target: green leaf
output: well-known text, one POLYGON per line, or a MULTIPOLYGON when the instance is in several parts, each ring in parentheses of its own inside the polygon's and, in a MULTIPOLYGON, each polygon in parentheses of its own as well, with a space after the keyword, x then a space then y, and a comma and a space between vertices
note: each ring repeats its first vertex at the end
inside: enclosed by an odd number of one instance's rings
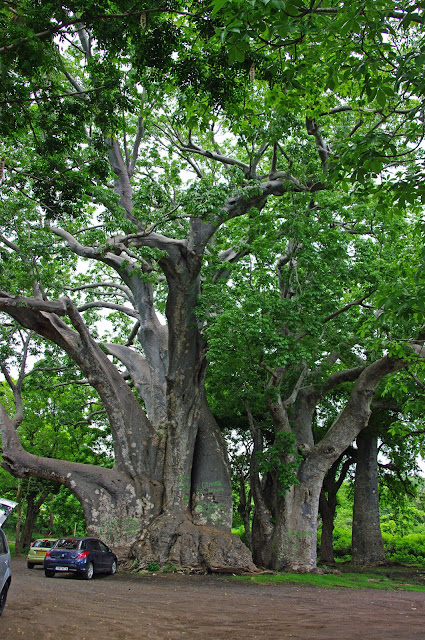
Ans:
POLYGON ((376 95, 376 99, 379 105, 383 108, 384 108, 387 102, 387 96, 385 92, 381 89, 378 89, 376 95))
POLYGON ((213 8, 211 15, 214 16, 217 14, 228 1, 229 0, 215 0, 215 1, 211 3, 211 5, 213 8))

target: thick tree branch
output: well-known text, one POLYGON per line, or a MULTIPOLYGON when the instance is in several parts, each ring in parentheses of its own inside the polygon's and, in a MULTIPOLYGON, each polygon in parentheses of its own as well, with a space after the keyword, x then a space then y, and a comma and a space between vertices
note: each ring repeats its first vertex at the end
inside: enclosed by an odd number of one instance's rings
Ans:
POLYGON ((353 382, 358 379, 358 378, 364 370, 366 366, 366 362, 365 365, 337 372, 330 375, 325 384, 323 388, 323 392, 327 392, 335 388, 341 384, 348 382, 353 382))
POLYGON ((6 381, 13 393, 15 406, 15 414, 13 421, 15 429, 20 425, 23 419, 24 415, 22 396, 22 385, 26 375, 26 366, 29 347, 31 339, 31 333, 30 333, 24 337, 22 335, 23 350, 19 370, 17 382, 14 382, 4 362, 0 360, 0 369, 4 376, 6 381))
MULTIPOLYGON (((354 386, 349 399, 341 412, 323 438, 314 448, 311 454, 315 458, 323 457, 324 460, 328 460, 330 466, 338 457, 355 439, 360 431, 367 426, 371 411, 371 405, 376 388, 383 377, 394 372, 406 367, 407 363, 404 359, 385 356, 366 367, 359 376, 354 386)), ((425 355, 425 348, 422 347, 424 357, 425 355)))
POLYGON ((207 150, 198 147, 192 143, 184 147, 179 147, 179 151, 183 154, 188 153, 194 153, 221 163, 227 166, 235 166, 239 167, 247 178, 250 177, 250 166, 243 162, 234 158, 226 156, 207 150))
POLYGON ((62 299, 56 303, 52 303, 20 297, 13 298, 2 293, 0 297, 0 311, 4 311, 13 317, 23 326, 29 328, 63 348, 85 374, 90 383, 98 392, 107 411, 111 429, 114 436, 115 456, 116 464, 135 478, 140 472, 143 476, 150 468, 149 453, 145 448, 131 448, 130 442, 139 442, 154 437, 154 430, 122 376, 97 343, 92 339, 82 318, 69 299, 62 299), (54 313, 57 308, 64 315, 68 315, 77 332, 73 330, 54 313))
POLYGON ((13 309, 24 308, 31 311, 52 313, 61 316, 67 315, 65 298, 61 298, 56 301, 47 301, 36 298, 30 298, 23 296, 12 296, 8 293, 0 290, 0 310, 4 311, 7 313, 13 309))
POLYGON ((78 307, 78 311, 81 312, 87 310, 91 308, 99 308, 112 309, 120 312, 132 317, 136 318, 140 317, 139 316, 138 312, 133 309, 124 306, 104 301, 93 301, 85 304, 78 307))
POLYGON ((264 498, 258 468, 258 453, 262 451, 263 447, 261 430, 257 428, 250 408, 246 406, 249 426, 253 442, 253 447, 250 460, 250 466, 249 471, 251 487, 255 504, 255 508, 258 513, 261 525, 266 535, 271 537, 273 530, 272 514, 268 508, 264 498))
POLYGON ((66 486, 75 493, 77 482, 80 489, 82 485, 93 483, 110 488, 114 482, 116 471, 97 466, 37 456, 25 451, 19 439, 14 421, 10 418, 2 404, 0 404, 0 430, 3 448, 2 455, 3 460, 1 466, 17 477, 29 477, 33 476, 58 482, 66 486))

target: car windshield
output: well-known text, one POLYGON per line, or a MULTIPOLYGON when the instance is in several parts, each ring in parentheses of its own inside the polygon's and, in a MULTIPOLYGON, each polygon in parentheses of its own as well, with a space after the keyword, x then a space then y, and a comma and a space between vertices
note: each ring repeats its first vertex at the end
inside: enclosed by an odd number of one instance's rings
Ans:
POLYGON ((81 547, 82 540, 70 539, 63 539, 58 541, 56 548, 59 548, 71 550, 79 550, 81 547))
POLYGON ((34 542, 33 547, 36 548, 50 548, 54 545, 55 541, 45 540, 38 540, 34 542))

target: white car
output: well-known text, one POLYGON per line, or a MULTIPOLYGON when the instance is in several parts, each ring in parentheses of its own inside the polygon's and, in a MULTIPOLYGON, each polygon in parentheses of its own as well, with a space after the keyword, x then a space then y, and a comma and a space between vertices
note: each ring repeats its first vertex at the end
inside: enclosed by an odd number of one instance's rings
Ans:
POLYGON ((1 527, 15 507, 17 506, 17 503, 13 501, 3 498, 0 497, 0 527, 1 527))
POLYGON ((10 554, 6 537, 2 529, 0 527, 0 614, 1 616, 6 603, 7 595, 11 580, 11 561, 10 554))
POLYGON ((12 501, 0 498, 0 615, 1 615, 5 606, 9 587, 11 582, 11 559, 6 536, 1 527, 17 503, 12 501))

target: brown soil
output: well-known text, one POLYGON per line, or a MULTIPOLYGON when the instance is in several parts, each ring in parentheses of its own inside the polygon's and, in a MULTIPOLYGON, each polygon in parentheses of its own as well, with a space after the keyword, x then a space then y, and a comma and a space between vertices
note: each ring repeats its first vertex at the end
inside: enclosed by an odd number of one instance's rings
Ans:
POLYGON ((13 578, 6 607, 0 620, 0 640, 16 640, 20 638, 37 638, 41 640, 139 640, 186 639, 243 640, 256 638, 314 640, 412 640, 425 638, 425 594, 420 592, 333 589, 280 585, 259 585, 237 581, 230 577, 168 574, 154 575, 131 575, 120 572, 114 576, 97 576, 91 581, 84 581, 70 575, 57 575, 52 579, 46 578, 41 568, 27 570, 25 558, 13 558, 12 563, 13 578))

